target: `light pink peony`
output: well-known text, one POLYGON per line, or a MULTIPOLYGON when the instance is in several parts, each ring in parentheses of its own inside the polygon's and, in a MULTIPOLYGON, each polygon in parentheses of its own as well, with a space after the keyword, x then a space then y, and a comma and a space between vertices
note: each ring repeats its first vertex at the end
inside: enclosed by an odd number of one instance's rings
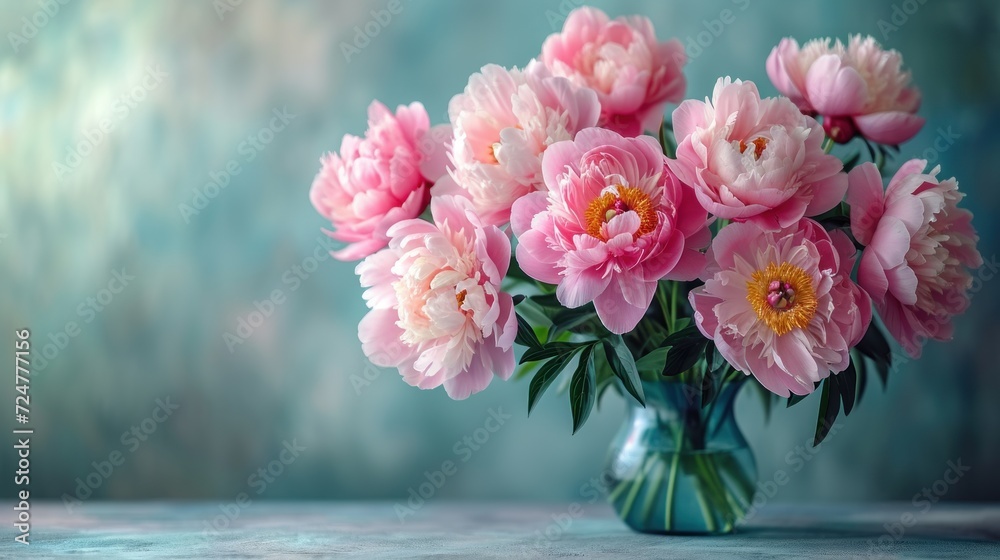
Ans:
POLYGON ((767 71, 771 80, 780 92, 794 100, 803 111, 822 116, 824 127, 828 135, 839 143, 847 142, 857 134, 875 142, 885 144, 898 144, 912 138, 924 124, 924 119, 914 114, 918 109, 921 101, 918 89, 910 85, 911 74, 902 70, 902 56, 895 50, 884 51, 873 37, 850 36, 846 46, 838 40, 831 46, 830 39, 814 39, 801 48, 793 38, 785 38, 772 51, 767 60, 767 71))
POLYGON ((968 291, 972 284, 972 276, 967 268, 977 268, 984 263, 976 247, 978 237, 971 223, 972 213, 957 206, 963 197, 954 178, 938 182, 939 166, 925 174, 926 161, 914 159, 903 164, 884 191, 881 175, 873 164, 867 162, 851 171, 848 198, 851 208, 851 228, 857 240, 865 246, 858 273, 859 282, 870 294, 887 328, 908 354, 918 358, 926 339, 949 340, 953 332, 952 317, 965 311, 970 303, 968 291))
POLYGON ((544 179, 549 191, 532 193, 514 203, 511 226, 518 239, 517 260, 523 270, 536 280, 558 285, 556 295, 562 304, 573 309, 593 301, 600 319, 610 331, 621 334, 633 329, 646 312, 661 278, 691 280, 698 277, 704 265, 704 255, 698 250, 708 244, 707 213, 697 203, 690 188, 676 179, 665 166, 665 158, 656 140, 647 136, 627 138, 609 130, 592 128, 581 131, 574 140, 551 145, 543 158, 544 179))
POLYGON ((776 232, 765 231, 753 223, 732 223, 721 230, 710 247, 706 284, 689 293, 697 327, 707 337, 713 339, 719 351, 736 369, 755 376, 764 387, 782 397, 808 394, 814 390, 814 383, 849 367, 849 349, 859 342, 870 324, 872 314, 870 297, 849 279, 857 253, 847 234, 837 230, 829 234, 816 222, 806 219, 793 226, 776 232))
POLYGON ((369 128, 363 139, 348 134, 343 137, 340 154, 328 153, 321 160, 323 166, 311 185, 310 198, 317 211, 332 222, 333 230, 324 232, 334 239, 350 244, 344 249, 330 253, 338 260, 357 260, 372 254, 388 244, 388 229, 401 220, 418 217, 428 205, 430 184, 435 178, 429 171, 432 158, 422 150, 429 127, 428 115, 420 103, 398 106, 395 116, 383 103, 373 100, 368 109, 369 128))
POLYGON ((822 150, 823 131, 813 118, 804 115, 786 98, 761 98, 753 82, 731 81, 728 77, 718 79, 711 101, 685 100, 673 113, 674 130, 679 142, 675 160, 667 161, 680 179, 694 186, 699 201, 713 215, 738 221, 752 221, 764 228, 774 230, 794 225, 804 216, 815 216, 831 209, 841 202, 847 190, 847 175, 841 172, 843 162, 822 150))
POLYGON ((511 204, 521 196, 544 187, 541 170, 541 154, 553 142, 572 139, 579 130, 596 124, 601 110, 596 95, 588 89, 575 87, 567 79, 552 77, 543 65, 534 61, 524 70, 508 70, 495 65, 488 65, 471 77, 464 93, 455 96, 450 102, 449 113, 453 128, 451 176, 443 179, 435 186, 434 194, 457 194, 470 198, 485 224, 501 225, 509 221, 511 204))
POLYGON ((685 50, 678 40, 658 42, 649 18, 636 16, 611 19, 597 8, 582 7, 570 13, 561 32, 547 37, 542 50, 542 61, 557 75, 566 77, 597 92, 602 109, 600 126, 609 128, 627 136, 641 135, 643 130, 658 131, 663 117, 663 109, 667 102, 678 103, 683 97, 687 83, 681 69, 686 62, 685 50))
POLYGON ((517 328, 511 295, 499 290, 510 261, 511 245, 508 236, 496 227, 483 225, 468 200, 460 197, 442 196, 433 198, 430 203, 434 224, 415 218, 401 222, 390 228, 390 247, 365 259, 357 267, 367 304, 371 309, 359 324, 359 335, 365 355, 377 366, 397 368, 406 382, 423 390, 443 385, 452 399, 463 399, 486 388, 495 375, 503 379, 509 378, 514 368, 513 344, 517 328))

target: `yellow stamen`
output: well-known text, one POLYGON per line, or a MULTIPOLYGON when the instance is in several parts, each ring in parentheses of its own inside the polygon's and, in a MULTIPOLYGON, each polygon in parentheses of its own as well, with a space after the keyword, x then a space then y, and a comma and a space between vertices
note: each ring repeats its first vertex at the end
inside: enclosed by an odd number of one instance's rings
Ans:
POLYGON ((775 264, 771 263, 765 269, 755 271, 747 283, 747 299, 760 319, 778 335, 783 335, 794 329, 807 327, 816 312, 818 304, 811 278, 803 269, 788 263, 775 264), (781 287, 775 290, 775 283, 781 287))
POLYGON ((628 187, 619 185, 613 191, 609 190, 591 202, 584 214, 585 224, 589 235, 602 240, 607 241, 602 233, 602 226, 620 213, 631 211, 636 212, 640 219, 640 225, 634 236, 639 237, 653 231, 658 224, 658 218, 655 207, 647 194, 637 187, 628 187))
MULTIPOLYGON (((767 138, 759 137, 750 142, 754 147, 754 158, 758 160, 761 156, 768 143, 767 138)), ((748 144, 741 140, 739 144, 740 152, 743 153, 749 148, 748 144)))

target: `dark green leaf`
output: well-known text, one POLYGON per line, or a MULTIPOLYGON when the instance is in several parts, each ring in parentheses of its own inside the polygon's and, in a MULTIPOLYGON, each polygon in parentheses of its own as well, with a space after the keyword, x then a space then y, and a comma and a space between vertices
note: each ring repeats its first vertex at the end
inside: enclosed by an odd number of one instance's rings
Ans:
MULTIPOLYGON (((580 326, 585 324, 596 317, 596 311, 592 304, 575 308, 566 308, 561 310, 554 314, 552 318, 553 328, 550 332, 550 337, 555 337, 562 332, 569 331, 576 332, 580 326)), ((588 330, 597 331, 593 327, 588 330)), ((598 334, 595 331, 591 334, 598 334)))
POLYGON ((891 364, 892 357, 891 353, 891 349, 887 340, 881 331, 873 321, 856 348, 865 355, 877 362, 881 362, 887 364, 891 364))
POLYGON ((594 363, 593 358, 593 345, 585 347, 580 357, 579 363, 570 383, 570 400, 573 422, 573 433, 575 434, 586 421, 594 405, 596 396, 594 363))
POLYGON ((729 367, 723 367, 713 370, 707 368, 702 378, 701 399, 701 406, 704 408, 711 404, 717 396, 721 387, 722 381, 725 375, 729 371, 729 367))
POLYGON ((717 370, 727 363, 724 357, 718 350, 714 342, 709 341, 706 347, 706 362, 711 370, 717 370))
POLYGON ((541 344, 533 328, 520 314, 515 312, 518 327, 518 331, 515 340, 517 344, 530 348, 537 348, 541 346, 541 344))
POLYGON ((527 349, 521 358, 520 363, 543 360, 554 357, 577 350, 585 343, 563 342, 549 342, 545 344, 527 349))
POLYGON ((534 295, 529 298, 532 302, 542 307, 557 308, 561 308, 564 306, 559 302, 555 293, 550 293, 548 294, 534 295))
POLYGON ((690 340, 700 341, 708 341, 701 333, 695 325, 689 325, 668 335, 661 344, 662 347, 681 345, 690 340))
POLYGON ((801 395, 791 394, 788 398, 786 408, 791 407, 805 399, 809 395, 801 395))
POLYGON ((564 369, 576 352, 571 352, 560 355, 543 364, 539 370, 534 376, 529 384, 528 403, 528 411, 529 415, 541 396, 564 369))
POLYGON ((857 391, 856 404, 860 405, 868 382, 867 369, 867 359, 858 352, 852 352, 852 359, 856 367, 858 380, 857 383, 857 391))
POLYGON ((672 376, 677 375, 692 368, 702 356, 707 340, 699 335, 701 340, 691 339, 670 347, 661 374, 665 376, 672 376))
POLYGON ((613 372, 621 381, 624 388, 638 402, 644 406, 644 395, 637 367, 631 352, 620 335, 616 335, 603 339, 605 354, 613 372))
POLYGON ((513 296, 512 295, 513 305, 516 305, 515 306, 521 303, 525 298, 525 296, 521 294, 517 294, 513 296))
POLYGON ((659 142, 663 152, 666 157, 671 158, 675 158, 676 146, 669 129, 673 127, 664 116, 659 129, 659 142))
POLYGON ((823 381, 823 385, 817 422, 813 445, 816 447, 826 438, 834 424, 839 413, 841 397, 839 391, 838 384, 829 377, 823 381))
POLYGON ((856 152, 844 162, 844 172, 848 172, 852 170, 858 163, 861 155, 860 152, 856 152))
POLYGON ((857 375, 853 359, 846 370, 836 375, 837 383, 841 397, 845 416, 848 416, 853 409, 855 403, 857 391, 857 375))

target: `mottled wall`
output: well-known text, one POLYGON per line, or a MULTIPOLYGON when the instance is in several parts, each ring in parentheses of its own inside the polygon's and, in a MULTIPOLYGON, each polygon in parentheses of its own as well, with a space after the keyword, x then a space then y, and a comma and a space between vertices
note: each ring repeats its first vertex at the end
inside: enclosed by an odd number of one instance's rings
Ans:
MULTIPOLYGON (((295 266, 312 266, 323 224, 306 197, 321 152, 338 147, 342 134, 364 132, 366 105, 375 96, 389 105, 422 100, 436 123, 442 121, 448 100, 486 62, 520 66, 533 57, 569 2, 409 2, 348 63, 342 49, 388 2, 245 2, 220 16, 211 2, 70 2, 24 43, 0 45, 0 336, 5 364, 10 363, 14 327, 31 326, 37 349, 52 338, 65 343, 32 378, 32 417, 35 428, 32 487, 38 495, 60 497, 117 450, 125 460, 93 494, 101 498, 232 498, 241 491, 261 488, 247 477, 270 462, 293 439, 307 449, 259 494, 268 498, 403 498, 427 471, 456 456, 454 445, 483 424, 491 408, 513 415, 438 493, 446 498, 577 499, 580 485, 599 470, 610 438, 622 420, 624 404, 615 397, 573 438, 566 401, 549 395, 529 421, 526 417, 526 383, 498 383, 466 402, 449 402, 443 391, 421 392, 404 384, 395 373, 369 369, 370 385, 353 385, 367 369, 355 331, 365 309, 352 265, 326 260, 294 282, 295 266), (276 288, 287 297, 245 342, 229 350, 223 336, 276 288), (179 407, 143 441, 122 435, 167 398, 179 407), (227 167, 239 170, 213 198, 194 200, 211 176, 225 176, 227 167), (274 135, 260 132, 283 107, 295 117, 274 135), (122 269, 133 278, 117 295, 105 290, 122 269), (94 147, 78 160, 68 152, 89 136, 94 147), (193 215, 179 211, 181 204, 208 204, 193 215), (271 140, 254 148, 248 135, 271 140)), ((910 155, 944 145, 937 158, 946 176, 957 175, 976 214, 985 258, 996 261, 999 202, 994 165, 999 152, 1000 12, 994 2, 897 1, 896 30, 877 24, 894 16, 893 2, 782 2, 723 0, 715 2, 594 2, 613 14, 646 13, 662 36, 702 42, 687 69, 690 96, 705 97, 720 74, 758 81, 763 92, 774 94, 764 71, 765 56, 780 38, 870 33, 902 51, 924 93, 925 130, 903 149, 910 155), (728 24, 712 23, 727 9, 733 12, 728 24)), ((949 499, 999 500, 1000 377, 996 363, 1000 283, 986 281, 959 325, 955 344, 929 346, 922 361, 907 365, 884 394, 876 390, 779 494, 778 500, 905 500, 940 477, 948 461, 959 458, 973 470, 947 494, 949 499)), ((767 426, 757 401, 743 397, 737 413, 756 450, 762 478, 788 466, 784 456, 812 435, 816 399, 776 413, 767 426)), ((38 9, 34 2, 7 3, 0 8, 0 31, 18 33, 38 9)), ((4 493, 9 496, 10 448, 3 453, 4 493)), ((0 402, 13 402, 12 383, 3 381, 0 402)))

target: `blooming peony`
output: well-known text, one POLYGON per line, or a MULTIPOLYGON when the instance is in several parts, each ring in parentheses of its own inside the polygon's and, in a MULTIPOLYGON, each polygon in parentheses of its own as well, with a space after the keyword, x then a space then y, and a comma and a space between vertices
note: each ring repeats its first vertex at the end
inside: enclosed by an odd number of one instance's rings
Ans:
POLYGON ((511 225, 519 241, 516 254, 519 265, 528 275, 540 281, 559 285, 556 294, 562 304, 573 309, 593 301, 600 319, 610 331, 621 334, 633 329, 646 312, 661 278, 688 280, 698 277, 704 265, 704 255, 697 250, 708 244, 707 214, 696 201, 690 188, 676 179, 665 166, 665 158, 656 140, 650 137, 625 138, 612 131, 592 127, 580 132, 574 140, 551 145, 543 158, 544 179, 549 191, 532 193, 514 202, 511 225))
POLYGON ((939 166, 925 174, 926 161, 914 159, 904 163, 883 192, 882 179, 876 167, 869 162, 851 170, 848 200, 851 205, 851 228, 858 241, 867 246, 861 260, 858 276, 860 285, 870 293, 888 330, 911 356, 918 357, 926 339, 949 340, 953 334, 952 317, 967 310, 970 302, 968 292, 973 279, 967 267, 977 268, 984 263, 976 247, 978 237, 971 223, 972 213, 957 206, 963 196, 955 179, 938 181, 939 166))
POLYGON ((824 128, 829 136, 839 142, 846 142, 857 134, 878 143, 898 144, 912 138, 924 124, 924 119, 914 114, 921 102, 919 91, 910 85, 911 74, 902 70, 902 56, 895 50, 884 51, 873 37, 850 36, 847 46, 837 40, 831 47, 829 39, 816 39, 805 44, 801 49, 793 38, 785 38, 772 51, 767 60, 767 71, 771 80, 780 92, 794 100, 803 111, 823 116, 824 128))
POLYGON ((420 102, 398 107, 395 115, 383 104, 373 100, 368 110, 369 127, 363 139, 348 134, 344 136, 339 154, 327 154, 321 160, 323 166, 311 185, 310 198, 317 211, 332 222, 333 230, 325 232, 332 238, 349 244, 346 248, 331 253, 335 258, 346 261, 361 259, 388 245, 388 229, 399 221, 419 216, 428 204, 430 183, 435 177, 426 173, 430 158, 420 150, 429 127, 428 115, 420 102))
POLYGON ((453 128, 451 176, 440 181, 433 190, 435 194, 458 194, 469 198, 485 224, 501 225, 509 221, 511 204, 522 196, 543 187, 541 168, 541 154, 552 143, 573 138, 577 131, 595 125, 601 111, 594 91, 573 86, 568 80, 551 76, 543 65, 533 61, 525 70, 507 70, 495 65, 488 65, 471 77, 464 93, 455 96, 450 102, 449 113, 453 128))
POLYGON ((570 12, 561 33, 549 35, 542 47, 542 60, 556 75, 568 77, 578 84, 596 90, 602 107, 600 126, 609 128, 627 136, 636 136, 647 130, 659 130, 665 104, 681 102, 687 84, 681 69, 686 62, 684 47, 676 39, 658 43, 650 19, 641 16, 623 17, 612 20, 597 8, 583 7, 570 12))
POLYGON ((857 252, 847 235, 838 230, 828 234, 817 222, 805 219, 789 228, 774 232, 764 230, 754 223, 732 223, 721 230, 710 247, 706 284, 689 293, 697 327, 707 337, 713 339, 719 351, 736 369, 755 376, 764 387, 782 397, 813 392, 815 382, 848 368, 850 348, 861 340, 871 321, 871 301, 868 295, 849 279, 857 252))
POLYGON ((517 328, 511 295, 499 291, 510 261, 511 241, 499 228, 482 224, 469 201, 460 197, 442 196, 433 198, 430 204, 434 223, 412 218, 391 227, 389 247, 365 259, 357 268, 370 310, 359 325, 359 335, 365 355, 377 366, 398 368, 407 383, 425 389, 444 385, 449 397, 463 399, 486 388, 495 375, 506 380, 514 370, 513 346, 517 328))
POLYGON ((815 216, 833 208, 843 199, 847 188, 846 174, 841 173, 843 162, 822 150, 823 132, 815 120, 802 114, 790 100, 783 98, 761 98, 753 82, 731 81, 728 77, 718 79, 711 101, 685 100, 673 113, 674 130, 679 142, 675 159, 667 162, 681 180, 694 186, 699 201, 711 213, 720 217, 740 221, 753 221, 762 227, 773 230, 791 226, 805 216, 815 216))

